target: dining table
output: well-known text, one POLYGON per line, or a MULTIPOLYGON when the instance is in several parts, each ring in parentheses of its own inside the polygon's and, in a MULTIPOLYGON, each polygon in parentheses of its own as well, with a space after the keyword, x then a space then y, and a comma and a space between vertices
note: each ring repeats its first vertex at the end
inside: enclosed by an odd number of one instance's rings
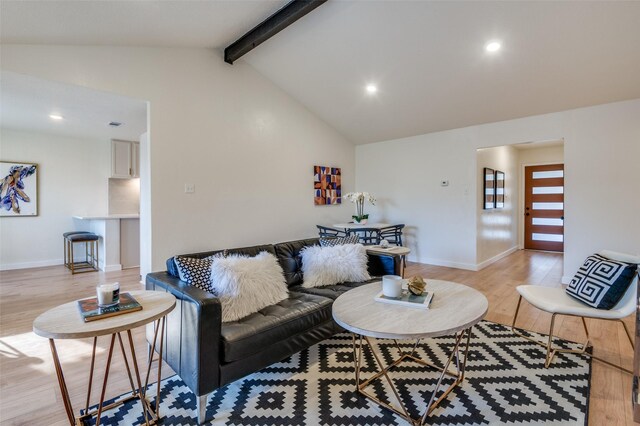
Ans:
POLYGON ((393 225, 386 223, 369 223, 363 224, 352 222, 347 223, 342 223, 334 224, 333 227, 335 228, 347 230, 370 229, 380 229, 388 227, 393 225))

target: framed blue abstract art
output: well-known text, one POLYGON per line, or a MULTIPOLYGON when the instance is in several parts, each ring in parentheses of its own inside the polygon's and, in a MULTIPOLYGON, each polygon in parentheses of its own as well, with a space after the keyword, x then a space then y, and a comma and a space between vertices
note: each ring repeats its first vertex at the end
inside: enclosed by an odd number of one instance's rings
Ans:
POLYGON ((38 165, 33 163, 0 161, 0 217, 37 216, 38 212, 38 165))

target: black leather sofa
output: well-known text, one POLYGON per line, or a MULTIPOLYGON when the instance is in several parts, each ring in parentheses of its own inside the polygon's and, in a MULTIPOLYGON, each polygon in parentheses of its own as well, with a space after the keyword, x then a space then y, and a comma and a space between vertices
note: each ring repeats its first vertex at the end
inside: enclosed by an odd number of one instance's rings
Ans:
MULTIPOLYGON (((264 250, 275 255, 283 269, 289 289, 289 298, 235 322, 221 323, 221 304, 215 296, 180 280, 173 258, 167 259, 167 271, 148 274, 146 278, 146 289, 170 292, 177 298, 177 306, 167 317, 163 357, 196 396, 199 424, 204 421, 207 395, 216 389, 283 359, 332 335, 342 329, 332 320, 331 305, 338 296, 348 290, 366 283, 344 283, 332 286, 308 289, 301 287, 303 281, 300 250, 306 246, 319 244, 318 238, 226 250, 230 254, 237 253, 253 256, 264 250)), ((369 254, 368 267, 371 277, 378 277, 398 270, 398 259, 384 254, 369 254)), ((180 255, 184 257, 202 258, 224 251, 217 251, 180 255)), ((151 325, 147 330, 147 339, 151 342, 153 329, 151 325)))

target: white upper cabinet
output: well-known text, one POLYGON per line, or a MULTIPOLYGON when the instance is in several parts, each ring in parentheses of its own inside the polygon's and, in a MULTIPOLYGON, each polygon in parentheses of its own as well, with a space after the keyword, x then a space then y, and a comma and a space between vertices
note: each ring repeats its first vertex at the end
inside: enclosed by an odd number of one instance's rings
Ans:
POLYGON ((134 141, 112 140, 111 145, 112 158, 111 161, 111 178, 130 178, 139 177, 139 143, 134 141))
POLYGON ((132 142, 131 148, 132 158, 132 177, 137 178, 141 177, 140 176, 140 171, 139 173, 140 165, 140 146, 139 142, 132 142))

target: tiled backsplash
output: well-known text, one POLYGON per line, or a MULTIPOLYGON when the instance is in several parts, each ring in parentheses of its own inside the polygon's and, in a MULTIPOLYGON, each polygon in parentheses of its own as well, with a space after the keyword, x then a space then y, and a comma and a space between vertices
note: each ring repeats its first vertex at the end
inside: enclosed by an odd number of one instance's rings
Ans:
POLYGON ((119 179, 109 178, 109 214, 139 214, 140 187, 139 179, 119 179))

